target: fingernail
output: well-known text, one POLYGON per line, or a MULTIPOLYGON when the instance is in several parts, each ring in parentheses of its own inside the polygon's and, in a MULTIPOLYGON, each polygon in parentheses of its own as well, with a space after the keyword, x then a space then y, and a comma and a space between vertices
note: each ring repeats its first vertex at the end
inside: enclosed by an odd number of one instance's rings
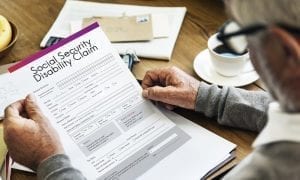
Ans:
POLYGON ((142 92, 142 96, 146 98, 148 97, 148 90, 143 90, 142 92))
POLYGON ((172 111, 173 109, 174 111, 174 106, 170 105, 165 105, 165 106, 167 109, 172 111))
POLYGON ((28 95, 27 98, 29 100, 33 102, 36 102, 36 96, 35 98, 34 93, 33 95, 32 93, 28 95))

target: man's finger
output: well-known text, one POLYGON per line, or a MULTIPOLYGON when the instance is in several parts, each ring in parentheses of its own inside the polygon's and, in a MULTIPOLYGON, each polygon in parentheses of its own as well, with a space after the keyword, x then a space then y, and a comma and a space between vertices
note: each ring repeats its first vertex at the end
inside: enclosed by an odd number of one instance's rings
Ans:
POLYGON ((13 125, 16 128, 22 128, 24 125, 24 118, 21 117, 21 113, 24 111, 24 100, 20 100, 14 103, 13 103, 7 107, 6 106, 5 113, 5 117, 3 122, 3 126, 5 130, 9 125, 13 125))
POLYGON ((145 89, 151 87, 155 85, 159 82, 159 80, 158 76, 159 70, 150 70, 152 71, 147 71, 142 81, 142 88, 145 89))
POLYGON ((173 109, 174 111, 175 107, 176 106, 168 104, 164 104, 165 108, 172 111, 173 109))
POLYGON ((176 93, 177 91, 175 87, 170 86, 166 87, 155 86, 153 87, 148 88, 144 90, 143 91, 143 96, 148 99, 155 100, 153 101, 158 101, 172 105, 176 105, 176 93))
POLYGON ((43 115, 41 110, 38 105, 37 106, 36 100, 33 94, 31 94, 27 96, 25 100, 25 108, 29 118, 35 121, 43 121, 43 119, 45 119, 44 115, 43 115))
POLYGON ((13 103, 7 107, 6 106, 5 113, 5 118, 12 116, 20 116, 20 115, 24 110, 24 100, 21 100, 17 101, 13 103))
POLYGON ((162 69, 158 69, 147 71, 142 82, 142 88, 144 89, 155 86, 156 85, 164 86, 168 83, 166 83, 168 75, 171 73, 172 69, 173 68, 160 68, 162 69))

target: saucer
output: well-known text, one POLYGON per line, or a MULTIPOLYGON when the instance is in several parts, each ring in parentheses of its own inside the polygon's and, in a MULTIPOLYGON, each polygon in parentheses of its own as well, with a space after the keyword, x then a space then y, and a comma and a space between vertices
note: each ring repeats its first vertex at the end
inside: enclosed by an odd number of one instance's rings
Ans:
POLYGON ((236 76, 230 77, 223 76, 216 72, 213 67, 211 63, 209 51, 210 50, 206 49, 202 51, 195 57, 194 64, 193 63, 194 70, 199 77, 204 80, 210 83, 216 84, 222 86, 231 86, 238 87, 247 85, 257 80, 259 77, 255 70, 253 68, 250 59, 247 63, 242 73, 236 76))

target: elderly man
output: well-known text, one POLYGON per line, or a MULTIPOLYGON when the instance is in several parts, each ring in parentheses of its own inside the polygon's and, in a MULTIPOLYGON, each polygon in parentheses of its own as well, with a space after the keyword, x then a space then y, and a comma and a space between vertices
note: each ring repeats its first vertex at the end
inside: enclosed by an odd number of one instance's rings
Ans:
MULTIPOLYGON (((198 111, 210 117, 216 117, 220 124, 258 131, 264 128, 254 143, 254 151, 226 176, 227 179, 300 179, 300 114, 297 114, 300 110, 300 57, 300 30, 299 26, 300 22, 298 15, 300 4, 299 0, 288 0, 284 1, 278 0, 230 0, 226 2, 229 11, 235 21, 240 25, 241 29, 224 34, 218 37, 229 45, 231 40, 237 36, 246 35, 248 42, 248 46, 253 64, 268 88, 275 101, 268 106, 272 99, 264 92, 251 92, 239 89, 227 87, 219 88, 214 85, 208 85, 193 78, 177 68, 160 69, 147 72, 142 84, 144 97, 153 100, 163 103, 169 110, 177 106, 198 111), (266 125, 267 114, 268 108, 268 121, 266 125)), ((5 112, 4 129, 6 143, 13 159, 37 171, 38 179, 85 179, 79 171, 71 167, 69 158, 63 154, 63 149, 55 132, 36 104, 33 96, 29 96, 24 100, 17 102, 8 107, 5 112)), ((229 49, 233 52, 240 51, 235 47, 230 45, 229 49)))

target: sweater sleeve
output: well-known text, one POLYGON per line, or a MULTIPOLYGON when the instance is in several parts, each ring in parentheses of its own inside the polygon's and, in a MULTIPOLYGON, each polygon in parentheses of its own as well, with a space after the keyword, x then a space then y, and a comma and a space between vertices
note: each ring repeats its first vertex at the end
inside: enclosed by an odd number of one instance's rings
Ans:
POLYGON ((272 100, 269 94, 263 91, 249 91, 237 88, 231 87, 226 87, 220 88, 215 85, 209 85, 201 81, 198 91, 195 110, 198 112, 204 113, 207 117, 216 118, 219 124, 234 127, 255 131, 259 131, 263 128, 266 123, 267 119, 267 111, 268 105, 272 100))
POLYGON ((70 162, 70 160, 67 155, 62 154, 58 154, 51 157, 42 162, 39 166, 37 170, 37 179, 40 180, 55 180, 59 179, 70 180, 84 180, 86 179, 78 169, 73 168, 70 162))

